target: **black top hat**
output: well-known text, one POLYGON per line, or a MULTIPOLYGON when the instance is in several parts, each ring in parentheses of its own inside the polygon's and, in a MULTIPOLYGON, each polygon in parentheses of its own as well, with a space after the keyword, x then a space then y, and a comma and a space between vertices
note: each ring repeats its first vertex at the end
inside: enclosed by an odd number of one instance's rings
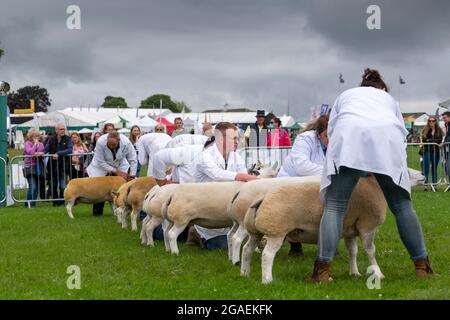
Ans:
POLYGON ((266 117, 265 112, 264 110, 257 110, 256 118, 257 117, 266 117))

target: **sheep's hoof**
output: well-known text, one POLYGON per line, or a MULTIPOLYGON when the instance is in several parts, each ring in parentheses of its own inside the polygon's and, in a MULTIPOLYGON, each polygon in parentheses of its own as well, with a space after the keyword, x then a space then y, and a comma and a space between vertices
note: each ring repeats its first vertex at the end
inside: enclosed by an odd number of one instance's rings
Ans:
POLYGON ((239 260, 238 261, 234 261, 232 262, 234 266, 240 266, 240 264, 241 264, 239 260))
POLYGON ((262 284, 266 285, 271 283, 272 281, 272 279, 270 278, 268 279, 262 279, 262 284))
POLYGON ((250 270, 241 270, 240 276, 241 275, 243 277, 249 277, 250 275, 250 270))
POLYGON ((354 272, 351 271, 349 274, 350 276, 358 278, 362 276, 361 275, 358 271, 354 272))

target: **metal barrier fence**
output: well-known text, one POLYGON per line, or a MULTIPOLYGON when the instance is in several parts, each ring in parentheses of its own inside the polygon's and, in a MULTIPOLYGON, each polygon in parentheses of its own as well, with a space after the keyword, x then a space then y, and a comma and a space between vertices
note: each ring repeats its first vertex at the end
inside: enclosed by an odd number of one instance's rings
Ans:
MULTIPOLYGON (((450 189, 450 143, 441 144, 431 143, 409 143, 407 147, 407 161, 408 167, 420 171, 425 176, 426 172, 428 176, 424 182, 424 186, 429 187, 432 191, 436 191, 435 186, 440 185, 447 186, 445 193, 450 189), (422 155, 418 154, 420 149, 422 149, 422 155)), ((290 152, 291 147, 281 147, 277 148, 271 147, 250 147, 237 150, 242 157, 244 157, 247 169, 259 160, 266 165, 273 165, 277 160, 280 166, 290 152)))
POLYGON ((21 155, 13 157, 10 161, 9 172, 11 195, 14 201, 20 203, 26 203, 27 206, 34 206, 36 201, 52 201, 56 204, 64 204, 64 189, 70 179, 78 178, 87 176, 85 171, 92 158, 94 153, 78 153, 56 158, 52 155, 46 154, 42 156, 38 157, 30 155, 21 155))
MULTIPOLYGON (((5 182, 6 185, 7 169, 7 161, 2 157, 0 157, 0 170, 1 170, 4 172, 5 182)), ((2 203, 6 201, 7 199, 7 186, 5 185, 4 192, 0 200, 0 203, 2 203)))
POLYGON ((449 164, 448 150, 450 146, 449 143, 442 144, 432 143, 409 143, 407 147, 407 159, 408 167, 419 171, 425 176, 424 187, 428 188, 429 186, 432 191, 436 191, 436 185, 447 185, 445 192, 449 190, 450 183, 449 174, 449 164))
POLYGON ((260 161, 266 166, 273 165, 276 161, 280 167, 284 160, 290 152, 291 147, 246 147, 248 148, 239 149, 238 151, 241 156, 245 159, 246 166, 247 168, 256 163, 260 161))

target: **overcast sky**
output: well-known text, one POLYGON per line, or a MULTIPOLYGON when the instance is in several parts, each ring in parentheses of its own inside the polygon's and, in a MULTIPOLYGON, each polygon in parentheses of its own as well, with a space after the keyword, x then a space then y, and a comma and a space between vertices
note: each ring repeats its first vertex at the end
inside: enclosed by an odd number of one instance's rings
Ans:
POLYGON ((183 100, 196 111, 220 107, 227 103, 233 106, 247 106, 281 114, 286 113, 289 99, 291 114, 300 119, 309 119, 310 107, 324 103, 332 104, 339 92, 358 84, 364 68, 368 66, 378 68, 391 88, 391 94, 399 101, 403 111, 427 111, 434 114, 437 103, 450 98, 450 0, 397 0, 393 1, 361 0, 291 0, 161 0, 157 1, 81 0, 28 0, 0 0, 0 48, 5 49, 5 56, 0 61, 0 79, 9 81, 14 91, 25 85, 38 85, 48 88, 52 102, 52 109, 83 105, 100 105, 106 95, 123 96, 131 107, 135 107, 146 97, 156 93, 166 93, 176 100, 183 100), (66 9, 71 3, 81 7, 81 30, 69 30, 66 26, 67 14, 66 9), (371 3, 381 7, 381 30, 369 30, 365 24, 369 15, 365 11, 371 3), (339 73, 343 74, 346 83, 339 85, 339 73), (399 74, 407 82, 399 87, 399 74))

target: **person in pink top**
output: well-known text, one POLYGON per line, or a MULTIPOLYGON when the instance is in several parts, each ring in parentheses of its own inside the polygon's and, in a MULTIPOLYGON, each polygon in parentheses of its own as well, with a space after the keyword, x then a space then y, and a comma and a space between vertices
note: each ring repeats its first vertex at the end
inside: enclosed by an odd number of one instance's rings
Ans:
MULTIPOLYGON (((81 178, 85 176, 85 168, 84 163, 87 156, 80 156, 72 155, 71 160, 71 171, 70 173, 71 179, 77 178, 81 178)), ((72 150, 73 148, 72 154, 85 154, 89 152, 88 148, 81 140, 80 136, 77 132, 73 132, 71 135, 73 145, 72 150)))
POLYGON ((36 201, 32 201, 37 199, 39 187, 38 181, 40 176, 44 175, 44 167, 41 163, 40 158, 44 153, 44 146, 41 141, 41 136, 38 130, 32 127, 27 134, 27 140, 24 145, 24 155, 29 156, 25 158, 23 171, 24 175, 27 180, 28 184, 27 198, 26 199, 25 207, 32 208, 36 206, 36 201))
POLYGON ((281 127, 282 124, 280 119, 275 117, 271 119, 269 129, 269 133, 267 141, 267 146, 272 147, 290 147, 291 145, 291 141, 289 136, 289 132, 281 127))

